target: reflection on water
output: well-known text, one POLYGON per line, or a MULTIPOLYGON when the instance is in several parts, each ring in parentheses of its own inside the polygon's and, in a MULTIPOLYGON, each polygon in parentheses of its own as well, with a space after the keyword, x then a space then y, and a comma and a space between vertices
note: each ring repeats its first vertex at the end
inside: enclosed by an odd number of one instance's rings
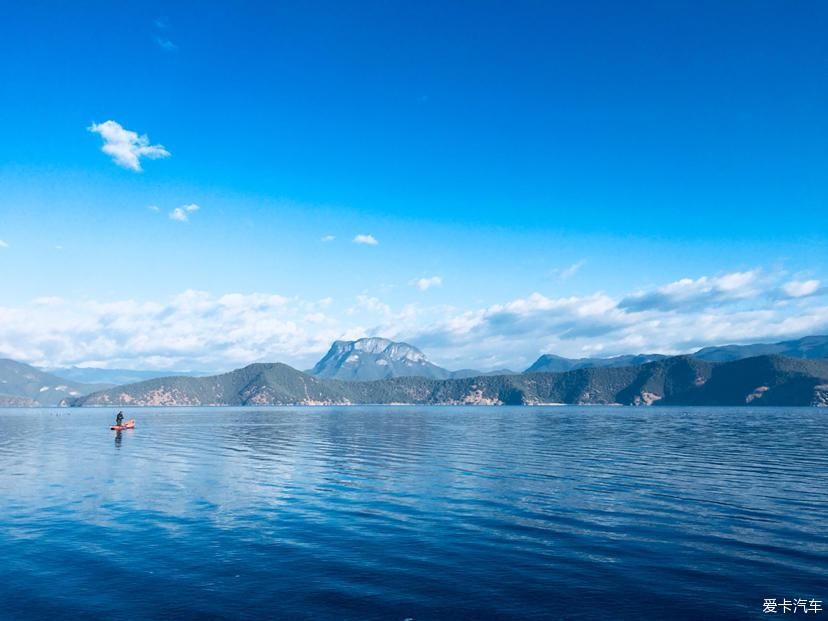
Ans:
POLYGON ((96 410, 0 410, 0 597, 12 618, 311 618, 315 619, 554 618, 759 618, 763 597, 828 599, 828 443, 824 410, 763 410, 572 408, 376 408, 327 408, 132 410, 139 428, 123 432, 109 431, 111 412, 96 410))

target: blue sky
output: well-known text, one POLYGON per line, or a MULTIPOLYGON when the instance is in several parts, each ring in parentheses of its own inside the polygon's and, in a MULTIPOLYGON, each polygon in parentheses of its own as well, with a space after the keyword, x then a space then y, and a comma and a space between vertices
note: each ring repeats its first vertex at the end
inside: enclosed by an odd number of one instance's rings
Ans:
POLYGON ((0 130, 0 354, 36 363, 222 369, 257 360, 278 360, 309 367, 333 339, 379 334, 411 341, 445 366, 527 366, 538 354, 607 355, 632 351, 684 351, 712 342, 781 338, 828 330, 825 293, 828 123, 828 6, 814 2, 559 3, 551 2, 381 2, 193 3, 33 2, 0 7, 0 130), (371 236, 377 244, 354 243, 357 235, 371 236))

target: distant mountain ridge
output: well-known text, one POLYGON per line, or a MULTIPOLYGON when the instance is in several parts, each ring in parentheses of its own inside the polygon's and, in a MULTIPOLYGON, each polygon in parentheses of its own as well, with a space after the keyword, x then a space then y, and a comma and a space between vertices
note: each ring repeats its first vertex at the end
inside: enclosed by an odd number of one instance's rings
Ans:
POLYGON ((724 363, 713 363, 690 356, 676 356, 634 366, 581 368, 561 373, 537 373, 452 379, 437 379, 411 376, 360 382, 325 379, 303 373, 283 364, 255 364, 222 375, 198 378, 176 377, 157 379, 95 393, 76 399, 73 405, 99 406, 266 405, 406 404, 479 405, 591 404, 652 405, 767 405, 790 406, 828 405, 828 360, 806 360, 773 356, 762 356, 724 363))
POLYGON ((828 335, 814 335, 798 339, 772 343, 764 343, 741 345, 729 345, 704 348, 692 355, 698 358, 713 362, 721 362, 730 361, 763 355, 777 355, 795 358, 810 359, 828 358, 828 335))
POLYGON ((103 384, 89 384, 76 382, 44 372, 32 366, 9 359, 0 359, 0 406, 12 407, 43 406, 52 406, 67 403, 82 395, 109 387, 103 384))
POLYGON ((626 366, 634 366, 666 358, 666 355, 656 354, 621 355, 608 358, 588 358, 572 359, 550 354, 540 356, 530 367, 526 369, 524 373, 545 372, 562 372, 584 368, 598 368, 607 367, 614 368, 626 366))
POLYGON ((205 374, 189 371, 132 370, 126 369, 110 369, 94 367, 66 367, 64 368, 41 368, 40 370, 68 380, 84 383, 107 384, 113 386, 139 382, 150 379, 180 375, 196 376, 205 374))
MULTIPOLYGON (((828 358, 828 336, 815 335, 782 342, 717 346, 702 348, 690 356, 711 362, 728 362, 763 355, 776 355, 805 359, 828 358)), ((606 358, 567 358, 551 354, 543 354, 524 372, 562 372, 582 368, 617 367, 643 364, 669 357, 662 354, 646 354, 622 355, 606 358)))

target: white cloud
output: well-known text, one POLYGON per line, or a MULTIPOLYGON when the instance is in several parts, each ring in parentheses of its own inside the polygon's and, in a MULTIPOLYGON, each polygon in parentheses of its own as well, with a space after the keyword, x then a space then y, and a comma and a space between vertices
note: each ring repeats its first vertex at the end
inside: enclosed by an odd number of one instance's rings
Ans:
POLYGON ((306 300, 269 293, 215 295, 188 290, 170 299, 97 301, 45 297, 12 307, 0 307, 0 356, 51 366, 81 364, 133 368, 153 366, 184 369, 229 369, 257 361, 283 361, 302 369, 313 365, 335 339, 377 335, 409 342, 423 349, 432 360, 447 367, 527 368, 541 352, 574 357, 628 353, 685 353, 710 344, 783 340, 828 331, 828 291, 814 284, 788 287, 792 293, 812 293, 778 300, 785 283, 782 275, 755 271, 754 277, 724 275, 682 279, 629 296, 615 296, 597 292, 587 295, 556 297, 539 292, 482 307, 415 304, 393 305, 367 292, 350 301, 325 298, 306 300), (689 294, 693 304, 653 304, 645 309, 625 307, 625 300, 654 294, 677 295, 689 294), (742 297, 722 298, 721 290, 742 297))
POLYGON ((180 207, 175 207, 169 214, 170 219, 182 222, 188 222, 189 218, 186 211, 180 207))
POLYGON ((791 281, 781 286, 784 293, 793 298, 798 298, 813 295, 819 288, 820 282, 817 280, 809 280, 805 281, 791 281))
POLYGON ((44 297, 18 307, 0 307, 0 356, 51 366, 85 363, 94 366, 137 368, 152 366, 185 369, 229 369, 262 360, 295 362, 301 368, 319 358, 345 331, 335 320, 326 318, 319 303, 267 293, 212 295, 204 292, 188 290, 168 300, 124 300, 110 301, 78 300, 44 297))
POLYGON ((353 239, 353 243, 368 245, 376 245, 380 242, 373 236, 369 234, 357 234, 353 239))
POLYGON ((156 205, 149 205, 148 204, 147 209, 151 211, 158 212, 160 211, 160 208, 156 205))
POLYGON ((326 235, 321 238, 322 243, 323 242, 328 242, 336 240, 334 235, 326 235))
POLYGON ((439 276, 432 276, 430 277, 423 277, 415 280, 413 283, 416 286, 422 291, 428 290, 430 288, 442 285, 442 278, 439 276))
POLYGON ((151 145, 146 135, 139 135, 133 131, 127 130, 115 121, 109 120, 100 124, 93 124, 87 129, 91 132, 100 134, 104 142, 101 150, 112 157, 113 161, 120 166, 135 171, 141 171, 140 158, 152 159, 158 159, 170 156, 170 152, 161 145, 151 145))
MULTIPOLYGON (((600 293, 590 295, 555 298, 538 293, 481 309, 434 313, 430 322, 407 326, 389 322, 386 328, 398 330, 411 342, 421 347, 436 360, 458 360, 462 366, 473 365, 475 360, 490 359, 492 366, 526 367, 541 353, 553 353, 566 356, 611 355, 626 353, 687 353, 704 346, 734 342, 774 341, 828 331, 828 303, 825 291, 812 284, 790 287, 788 292, 804 294, 782 305, 778 304, 779 276, 756 271, 736 272, 719 276, 682 279, 654 289, 619 298, 600 293)), ((421 319, 428 313, 420 312, 421 319)))
POLYGON ((734 272, 712 277, 704 276, 695 279, 683 278, 653 290, 628 296, 619 303, 625 310, 642 312, 655 309, 664 310, 701 306, 712 303, 724 303, 749 298, 766 291, 758 282, 760 273, 756 270, 743 272, 734 272))
POLYGON ((196 204, 188 204, 173 209, 169 214, 169 218, 176 221, 185 222, 189 222, 189 214, 199 210, 201 208, 196 204))
POLYGON ((365 295, 356 295, 357 304, 356 308, 351 310, 362 309, 372 312, 384 315, 391 315, 392 311, 390 306, 382 301, 377 297, 365 295))
POLYGON ((9 248, 9 244, 5 241, 1 239, 0 240, 0 249, 4 249, 9 248))

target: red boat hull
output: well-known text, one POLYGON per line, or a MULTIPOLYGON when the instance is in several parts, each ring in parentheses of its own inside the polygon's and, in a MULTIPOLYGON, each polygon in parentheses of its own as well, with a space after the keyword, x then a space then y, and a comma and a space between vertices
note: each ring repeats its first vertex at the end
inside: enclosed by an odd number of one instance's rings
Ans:
POLYGON ((131 429, 135 427, 135 419, 130 419, 121 425, 112 426, 110 430, 122 431, 120 430, 131 429))

